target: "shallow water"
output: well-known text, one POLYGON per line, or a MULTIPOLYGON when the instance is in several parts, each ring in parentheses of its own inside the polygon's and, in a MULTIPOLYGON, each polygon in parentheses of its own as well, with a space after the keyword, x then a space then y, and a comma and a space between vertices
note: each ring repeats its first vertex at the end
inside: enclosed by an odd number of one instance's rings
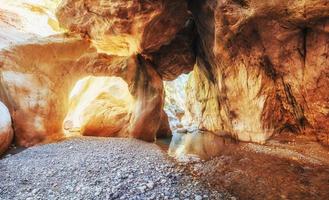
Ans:
POLYGON ((178 158, 184 156, 189 155, 193 155, 205 160, 211 159, 212 157, 219 156, 225 149, 228 144, 232 143, 232 140, 228 138, 217 136, 211 133, 202 131, 198 131, 191 133, 180 133, 174 132, 171 138, 158 139, 156 143, 158 145, 164 150, 167 151, 170 156, 178 158))

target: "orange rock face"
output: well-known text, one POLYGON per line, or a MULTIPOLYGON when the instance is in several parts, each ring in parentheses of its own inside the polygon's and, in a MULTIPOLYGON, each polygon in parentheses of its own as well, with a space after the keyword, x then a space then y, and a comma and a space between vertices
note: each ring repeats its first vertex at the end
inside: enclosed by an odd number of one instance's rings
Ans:
POLYGON ((155 0, 147 1, 140 1, 130 0, 126 1, 102 0, 63 0, 60 5, 57 12, 57 16, 61 25, 71 31, 79 33, 91 39, 99 50, 110 54, 123 55, 128 55, 139 52, 152 52, 158 49, 163 45, 168 43, 174 38, 176 34, 184 25, 188 17, 187 6, 186 1, 181 0, 177 1, 165 0, 159 1, 155 0))
POLYGON ((196 55, 193 46, 197 37, 194 23, 191 19, 186 25, 176 36, 171 42, 171 43, 163 46, 157 51, 147 55, 149 56, 154 64, 156 69, 161 76, 163 80, 172 80, 176 79, 180 75, 192 71, 196 60, 196 55))
MULTIPOLYGON (((163 87, 161 79, 150 64, 140 57, 135 56, 127 57, 110 56, 97 53, 95 48, 87 41, 72 37, 58 36, 43 39, 26 44, 19 45, 1 52, 0 55, 2 75, 2 84, 5 90, 1 97, 9 108, 14 121, 15 137, 18 144, 24 146, 30 146, 41 142, 50 141, 63 137, 63 124, 65 116, 69 109, 68 97, 75 83, 79 80, 89 75, 98 76, 115 76, 120 77, 127 83, 134 102, 134 107, 124 116, 127 120, 123 128, 116 124, 106 130, 101 126, 97 126, 105 119, 92 116, 94 124, 86 123, 85 135, 104 135, 104 131, 111 133, 111 129, 123 129, 117 136, 134 137, 153 142, 160 125, 161 111, 163 107, 163 87)), ((108 106, 101 103, 94 102, 89 111, 95 112, 103 109, 107 111, 108 106)), ((118 115, 106 115, 114 121, 118 115)))
POLYGON ((328 30, 329 10, 329 4, 324 0, 304 1, 262 1, 250 0, 236 1, 208 0, 206 1, 191 1, 190 6, 197 25, 200 38, 198 45, 198 66, 192 84, 196 84, 197 91, 194 98, 189 99, 192 106, 196 102, 200 102, 202 106, 199 117, 199 126, 204 129, 219 134, 229 134, 241 140, 248 141, 263 142, 273 134, 284 131, 295 132, 303 132, 314 131, 321 138, 321 133, 329 134, 328 115, 329 117, 328 102, 329 94, 325 88, 329 81, 327 74, 329 69, 329 34, 328 30), (209 88, 208 92, 203 90, 209 88))
POLYGON ((1 102, 0 103, 0 144, 0 155, 2 155, 9 147, 12 142, 13 138, 13 132, 11 118, 10 114, 6 106, 1 102))
MULTIPOLYGON (((329 125, 329 95, 327 88, 329 81, 329 4, 323 0, 288 1, 278 0, 270 1, 248 0, 179 0, 143 1, 129 0, 125 1, 103 0, 62 0, 56 14, 61 27, 68 29, 66 34, 42 38, 41 35, 31 40, 29 31, 17 31, 21 28, 21 22, 15 18, 15 13, 0 9, 0 28, 4 30, 0 35, 0 41, 5 49, 0 52, 1 88, 0 98, 10 110, 14 125, 17 144, 28 146, 65 137, 66 133, 78 131, 81 135, 132 137, 152 142, 157 136, 170 134, 167 115, 163 113, 164 96, 162 80, 175 80, 180 74, 189 72, 194 68, 187 85, 186 101, 184 118, 194 129, 196 124, 200 130, 218 135, 229 135, 239 140, 263 143, 274 134, 282 132, 315 133, 321 142, 328 143, 329 125), (78 80, 83 82, 79 92, 68 98, 78 80), (13 42, 25 42, 15 46, 13 42)), ((30 7, 30 9, 39 12, 41 7, 30 7)))

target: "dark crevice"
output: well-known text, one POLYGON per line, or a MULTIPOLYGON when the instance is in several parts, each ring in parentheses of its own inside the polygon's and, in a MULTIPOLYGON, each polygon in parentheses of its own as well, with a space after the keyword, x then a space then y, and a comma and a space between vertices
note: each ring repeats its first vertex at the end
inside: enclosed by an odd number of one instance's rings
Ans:
POLYGON ((246 8, 250 7, 249 6, 248 2, 245 0, 231 0, 234 2, 237 4, 238 4, 243 7, 246 8))
POLYGON ((302 38, 303 36, 302 41, 303 39, 302 45, 302 49, 300 51, 301 57, 302 55, 304 66, 306 62, 307 52, 307 36, 309 31, 308 28, 303 28, 302 31, 302 38))
POLYGON ((270 77, 271 79, 276 80, 277 76, 277 73, 272 63, 267 55, 265 55, 261 57, 260 65, 261 65, 263 70, 264 70, 266 75, 270 77))
POLYGON ((305 129, 305 127, 309 125, 309 123, 305 116, 304 115, 304 111, 303 107, 299 104, 298 103, 293 94, 291 87, 289 83, 285 83, 282 77, 281 78, 282 84, 283 84, 286 97, 287 101, 291 106, 293 111, 293 114, 297 124, 298 124, 300 128, 305 129))
POLYGON ((135 95, 138 91, 138 86, 142 80, 143 82, 143 88, 147 88, 149 83, 149 78, 147 72, 147 70, 145 66, 145 60, 141 54, 139 54, 135 57, 137 57, 138 66, 136 72, 134 83, 132 87, 131 93, 135 95))
POLYGON ((197 63, 200 62, 202 63, 198 64, 198 66, 204 71, 209 81, 211 81, 211 83, 215 84, 216 80, 212 72, 212 66, 209 61, 209 60, 206 55, 203 48, 201 47, 197 47, 197 63))

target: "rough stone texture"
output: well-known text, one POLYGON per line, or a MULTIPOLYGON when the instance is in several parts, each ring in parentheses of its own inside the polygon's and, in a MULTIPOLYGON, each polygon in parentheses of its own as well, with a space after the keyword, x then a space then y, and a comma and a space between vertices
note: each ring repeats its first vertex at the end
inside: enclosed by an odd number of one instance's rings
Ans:
POLYGON ((8 149, 12 142, 13 138, 13 132, 11 118, 9 111, 5 105, 1 102, 0 103, 0 155, 1 155, 8 149))
POLYGON ((108 138, 78 137, 80 138, 70 139, 58 143, 36 146, 14 155, 9 155, 0 161, 0 183, 1 199, 15 199, 19 200, 34 199, 125 199, 133 200, 148 199, 162 200, 165 199, 224 199, 234 199, 226 190, 213 190, 204 182, 199 182, 193 175, 189 173, 188 168, 184 166, 180 166, 166 155, 167 154, 154 144, 133 139, 119 138, 108 138))
POLYGON ((78 38, 61 36, 47 38, 20 45, 4 50, 0 52, 1 84, 4 88, 4 92, 1 98, 9 108, 13 119, 15 131, 15 139, 18 144, 24 146, 30 146, 41 142, 45 142, 57 139, 63 137, 62 124, 68 109, 68 96, 74 85, 77 81, 88 75, 103 76, 116 76, 120 77, 127 82, 131 94, 134 98, 135 104, 131 112, 130 118, 120 136, 137 138, 152 142, 160 125, 161 112, 163 108, 163 85, 161 79, 150 64, 140 56, 122 57, 98 54, 90 42, 78 38))
POLYGON ((323 0, 301 1, 293 0, 289 1, 225 0, 214 0, 198 1, 190 1, 190 8, 193 14, 200 37, 198 45, 198 66, 190 84, 196 84, 199 89, 192 92, 189 105, 195 105, 195 109, 199 114, 195 117, 201 129, 209 130, 219 135, 228 133, 240 140, 247 141, 263 142, 273 134, 284 131, 295 132, 305 132, 314 131, 322 142, 327 143, 327 135, 329 131, 328 118, 329 114, 328 105, 329 94, 326 89, 329 79, 327 75, 328 71, 329 35, 328 31, 329 23, 329 3, 323 0))
POLYGON ((95 1, 93 0, 65 0, 61 2, 57 11, 57 16, 61 25, 72 32, 80 33, 94 42, 98 50, 111 54, 122 55, 128 55, 139 52, 152 52, 159 49, 163 45, 169 43, 175 37, 176 33, 182 29, 188 17, 187 4, 185 0, 172 1, 170 0, 160 0, 142 1, 130 0, 126 1, 102 0, 95 1))
POLYGON ((196 57, 194 50, 194 46, 196 38, 196 31, 194 22, 191 20, 187 22, 187 23, 183 30, 181 30, 171 42, 170 44, 162 46, 159 50, 149 55, 156 69, 161 76, 163 80, 167 80, 168 81, 176 79, 180 75, 184 73, 188 73, 192 71, 195 63, 196 57))
POLYGON ((165 95, 165 104, 164 109, 168 116, 171 130, 175 131, 184 127, 186 121, 188 123, 187 126, 191 126, 190 122, 191 122, 189 119, 185 121, 186 112, 185 114, 186 108, 186 99, 185 88, 187 84, 188 79, 189 75, 182 74, 176 79, 172 81, 164 81, 165 95))

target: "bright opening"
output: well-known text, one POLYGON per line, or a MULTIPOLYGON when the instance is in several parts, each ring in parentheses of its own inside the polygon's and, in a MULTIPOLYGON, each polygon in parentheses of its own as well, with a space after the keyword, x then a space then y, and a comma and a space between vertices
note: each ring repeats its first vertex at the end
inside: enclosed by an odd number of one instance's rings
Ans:
POLYGON ((68 136, 77 135, 100 136, 108 137, 110 136, 114 136, 119 133, 122 129, 129 121, 131 110, 134 104, 134 99, 130 93, 126 82, 122 78, 116 77, 97 77, 89 76, 80 80, 76 83, 69 96, 69 106, 68 113, 63 124, 64 133, 68 136))

